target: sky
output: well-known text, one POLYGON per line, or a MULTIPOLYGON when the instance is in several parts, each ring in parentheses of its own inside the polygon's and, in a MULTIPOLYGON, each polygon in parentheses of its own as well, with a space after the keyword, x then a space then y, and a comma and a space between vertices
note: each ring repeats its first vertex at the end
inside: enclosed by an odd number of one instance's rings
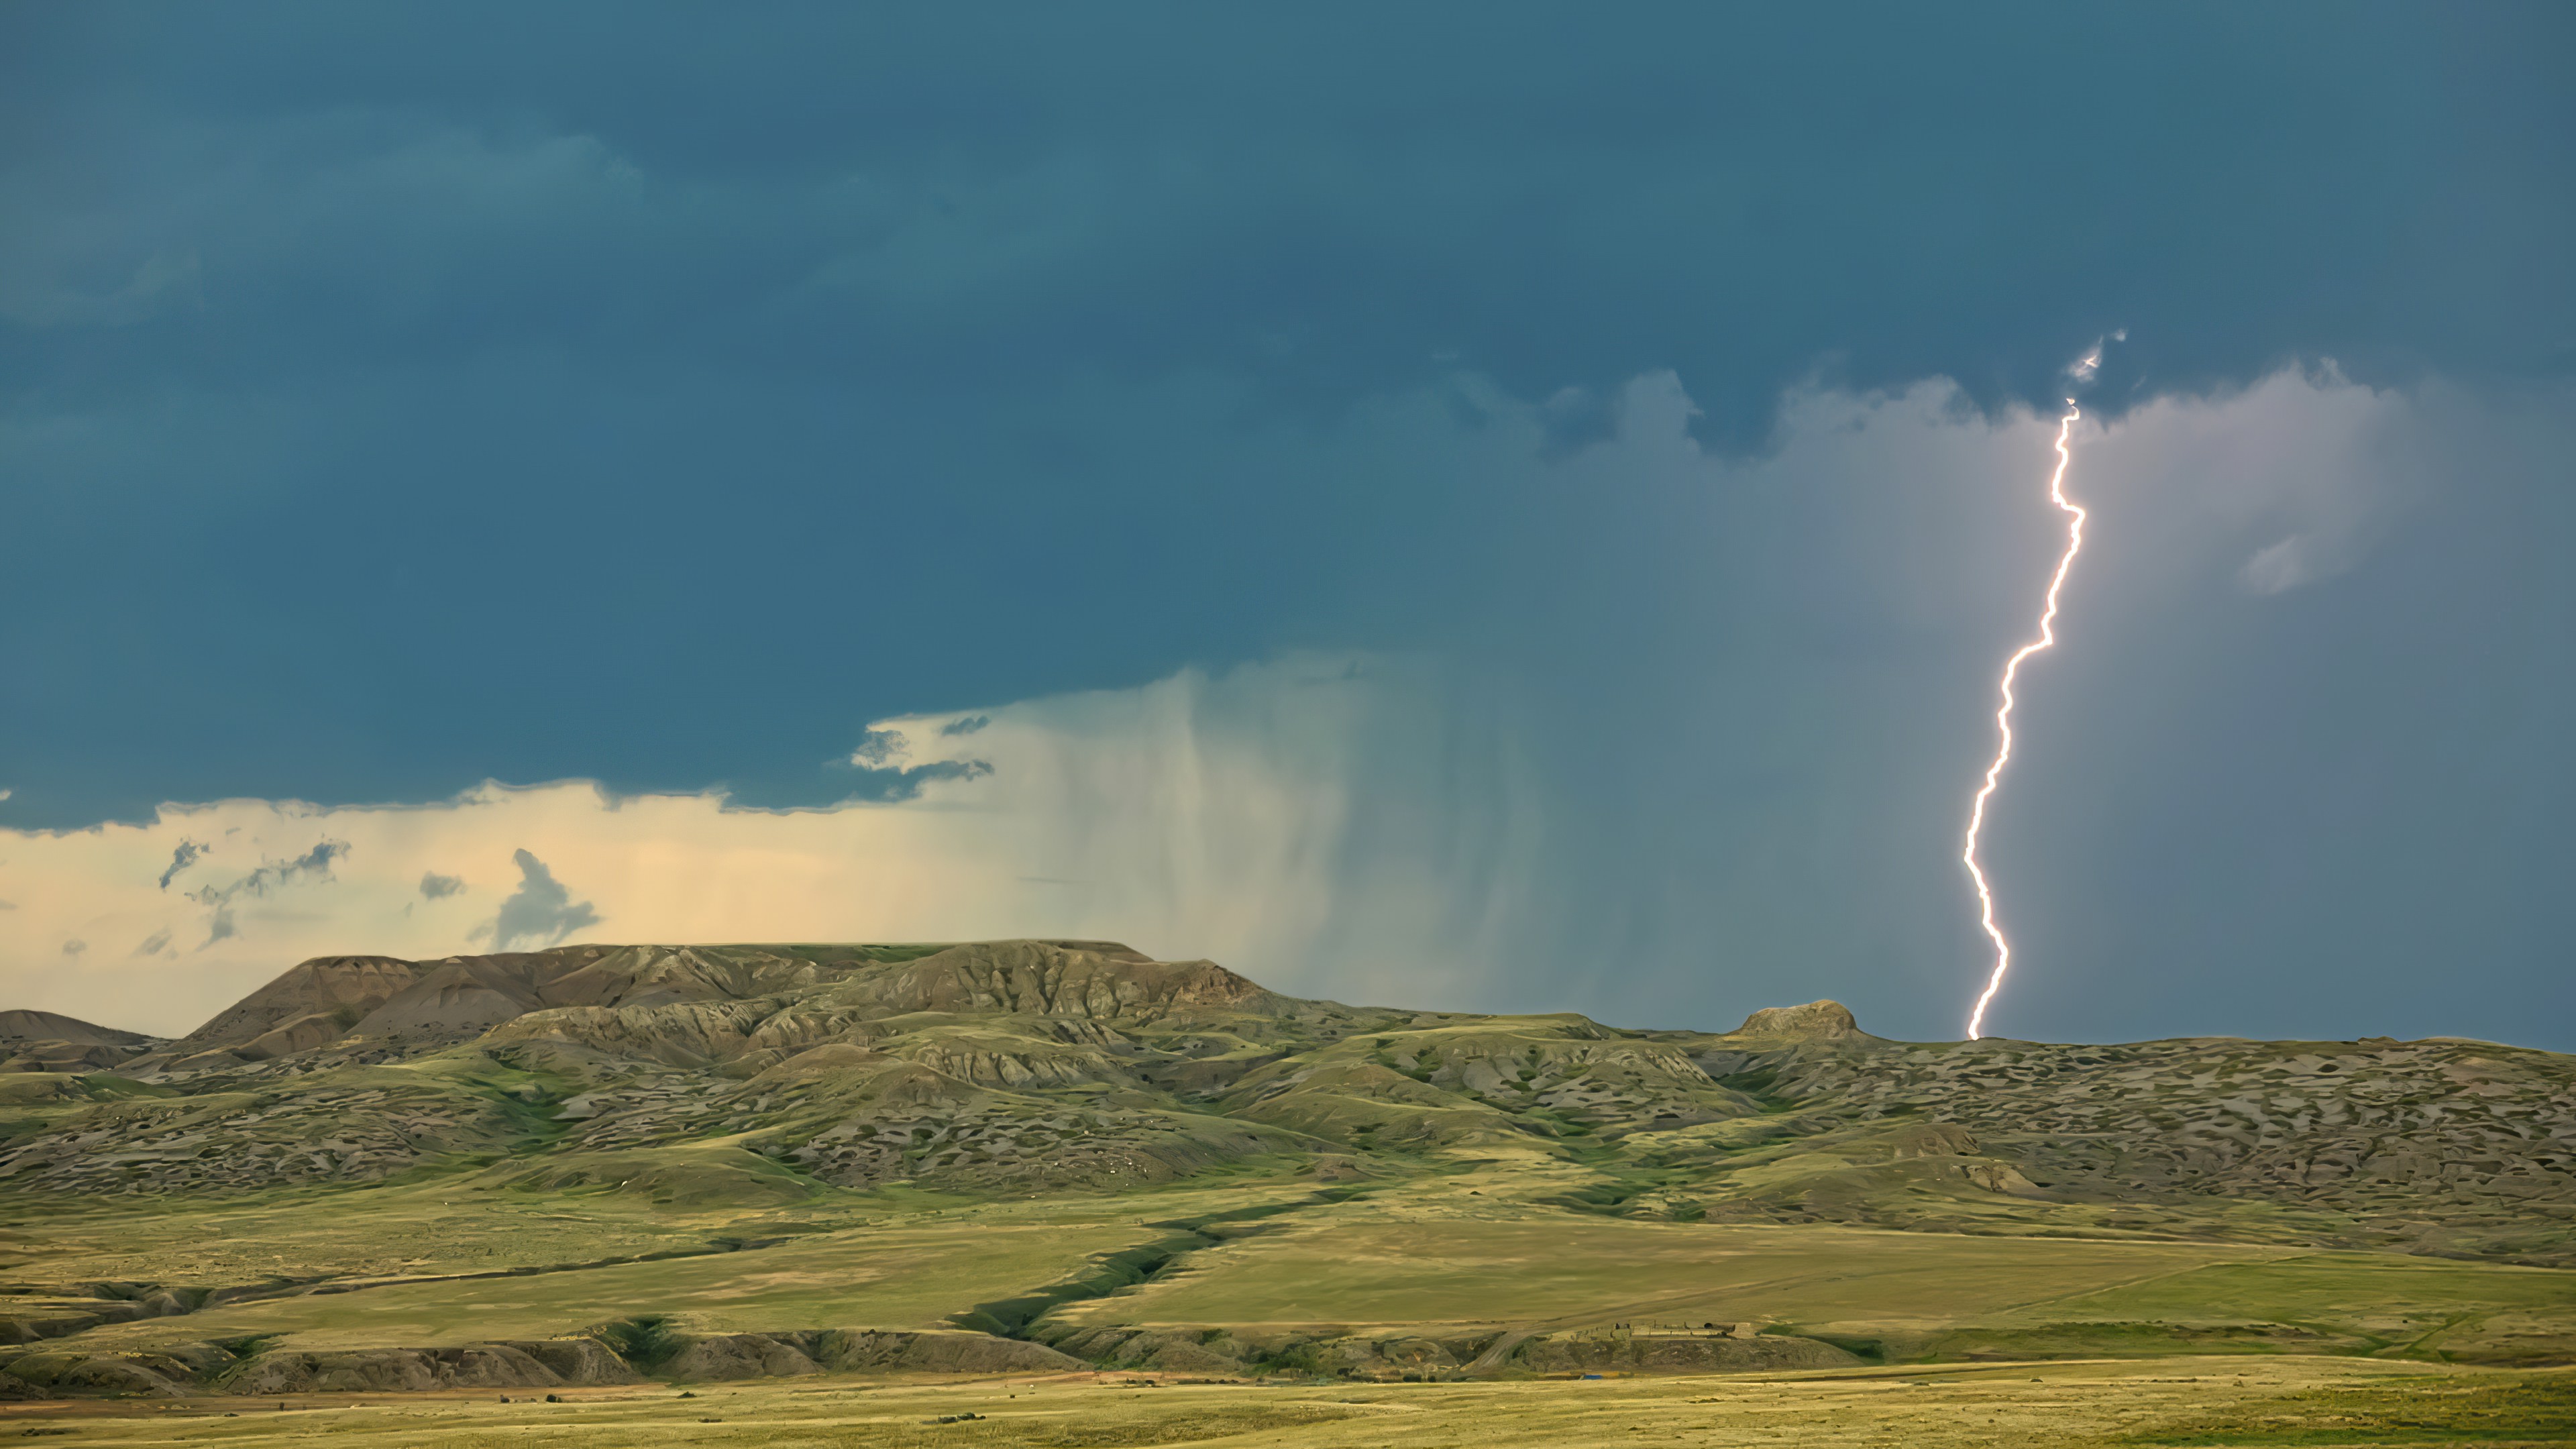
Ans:
POLYGON ((1953 1039, 1988 965, 1957 840, 1993 738, 1994 685, 2064 541, 2045 493, 2058 412, 2081 391, 2068 488, 2094 512, 2051 651, 2030 664, 1984 853, 2017 961, 1988 1029, 2023 1038, 2474 1036, 2576 1050, 2576 571, 2575 12, 2553 5, 1187 7, 236 6, 0 5, 0 1002, 175 1033, 309 954, 435 955, 571 941, 1110 937, 1341 999, 1722 1028, 1756 1007, 1833 996, 1882 1035, 1953 1039), (2089 384, 2066 369, 2117 332, 2089 384))

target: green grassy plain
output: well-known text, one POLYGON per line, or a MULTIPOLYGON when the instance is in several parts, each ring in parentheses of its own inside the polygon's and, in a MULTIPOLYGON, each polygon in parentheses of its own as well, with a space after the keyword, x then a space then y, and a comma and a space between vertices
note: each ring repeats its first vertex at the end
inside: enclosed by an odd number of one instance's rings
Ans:
POLYGON ((679 1212, 624 1193, 491 1192, 451 1180, 411 1186, 286 1189, 254 1194, 122 1201, 13 1198, 0 1213, 0 1270, 59 1278, 233 1284, 323 1276, 364 1278, 456 1274, 705 1249, 717 1238, 755 1238, 819 1224, 852 1225, 885 1215, 858 1199, 821 1212, 726 1207, 679 1212))
POLYGON ((1283 1216, 1267 1231, 1197 1252, 1141 1288, 1058 1310, 1078 1322, 1141 1325, 1342 1325, 1358 1331, 1486 1324, 1564 1332, 1626 1323, 1762 1322, 1851 1343, 1866 1355, 1905 1358, 1990 1353, 2037 1357, 2222 1348, 2270 1352, 2320 1349, 2538 1364, 2576 1359, 2576 1272, 2400 1256, 2125 1236, 1982 1235, 1887 1231, 1830 1226, 1689 1224, 1567 1213, 1552 1206, 1560 1164, 1484 1159, 1473 1173, 1432 1177, 1283 1216))
POLYGON ((103 1351, 256 1337, 289 1349, 416 1347, 568 1335, 621 1319, 658 1316, 694 1333, 938 1327, 978 1307, 1080 1276, 1102 1256, 1180 1240, 1196 1244, 1146 1283, 1056 1308, 1054 1321, 1164 1329, 1290 1329, 1376 1336, 1485 1330, 1581 1334, 1717 1322, 1814 1335, 1883 1362, 2209 1352, 2320 1353, 2538 1365, 2576 1359, 2576 1272, 2389 1255, 2149 1238, 1899 1232, 1832 1225, 1685 1223, 1567 1211, 1560 1199, 1580 1170, 1536 1154, 1449 1160, 1409 1176, 1383 1175, 1344 1201, 1291 1172, 1251 1168, 1144 1191, 973 1199, 903 1191, 827 1193, 804 1205, 677 1212, 616 1192, 417 1185, 218 1204, 174 1202, 15 1220, 8 1240, 17 1279, 140 1281, 206 1289, 270 1282, 270 1296, 87 1330, 78 1344, 103 1351), (333 1291, 303 1292, 291 1278, 328 1278, 333 1291), (600 1260, 643 1253, 691 1253, 636 1263, 600 1260))
POLYGON ((1839 1228, 1673 1224, 1534 1214, 1429 1221, 1382 1202, 1315 1213, 1278 1232, 1194 1254, 1187 1268, 1137 1291, 1070 1310, 1091 1321, 1140 1323, 1411 1324, 1545 1323, 1575 1326, 1615 1320, 1921 1324, 2014 1311, 2076 1294, 2265 1255, 2269 1250, 2231 1245, 2165 1244, 1913 1234, 1839 1228))
POLYGON ((304 1396, 286 1401, 197 1400, 159 1405, 0 1406, 0 1436, 45 1435, 48 1442, 119 1449, 155 1446, 483 1449, 487 1446, 761 1446, 765 1449, 1093 1449, 1182 1443, 1286 1449, 1481 1449, 1498 1443, 1568 1449, 1669 1444, 1964 1449, 1968 1446, 2052 1444, 2077 1449, 2131 1445, 2556 1445, 2576 1439, 2576 1374, 2422 1368, 2356 1360, 2292 1357, 2106 1362, 1771 1375, 1367 1386, 1170 1384, 1146 1389, 1140 1376, 1088 1374, 949 1382, 773 1381, 681 1391, 658 1386, 565 1392, 562 1403, 498 1402, 499 1395, 304 1396))
POLYGON ((1117 1251, 1149 1235, 1132 1225, 950 1223, 918 1227, 863 1228, 803 1237, 766 1249, 521 1276, 389 1285, 363 1290, 217 1306, 179 1319, 151 1320, 93 1330, 85 1341, 105 1349, 179 1338, 221 1340, 260 1336, 294 1349, 445 1346, 483 1340, 564 1336, 603 1322, 651 1315, 672 1317, 701 1332, 792 1331, 816 1327, 908 1329, 945 1326, 946 1315, 1072 1274, 1096 1254, 1117 1251))

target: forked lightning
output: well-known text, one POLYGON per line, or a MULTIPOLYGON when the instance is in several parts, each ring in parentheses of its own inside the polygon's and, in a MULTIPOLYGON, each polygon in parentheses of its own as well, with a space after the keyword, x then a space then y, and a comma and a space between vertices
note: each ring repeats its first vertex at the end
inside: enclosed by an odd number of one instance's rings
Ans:
MULTIPOLYGON (((2063 485, 2071 460, 2070 429, 2082 414, 2070 397, 2056 440, 2057 463, 2048 488, 2051 501, 2069 515, 2067 544, 2046 591, 2036 639, 2020 647, 2007 660, 2000 679, 2000 704, 1996 716, 1999 745, 1975 796, 1961 854, 1979 901, 1981 925, 1995 946, 1995 960, 1988 980, 1971 1013, 1966 1034, 1971 1040, 1982 1036, 1982 1021, 2010 966, 2011 947, 1997 920, 1993 894, 1977 855, 1986 810, 2012 754, 2014 739, 2012 724, 2017 673, 2024 661, 2055 643, 2053 628, 2061 592, 2082 543, 2087 511, 2067 498, 2063 485)), ((2079 381, 2087 381, 2099 363, 2100 348, 2071 370, 2079 381)))

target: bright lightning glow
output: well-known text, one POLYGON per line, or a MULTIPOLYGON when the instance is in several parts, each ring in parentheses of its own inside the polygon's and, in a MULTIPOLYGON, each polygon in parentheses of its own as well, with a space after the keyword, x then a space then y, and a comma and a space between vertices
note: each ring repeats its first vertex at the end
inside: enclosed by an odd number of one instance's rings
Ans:
MULTIPOLYGON (((2087 511, 2069 500, 2062 489, 2071 459, 2069 443, 2072 424, 2082 415, 2070 397, 2055 444, 2058 460, 2049 488, 2051 501, 2069 515, 2067 544, 2046 592, 2037 638, 2018 649, 2008 658, 2000 680, 2000 705, 1996 715, 2000 744, 1975 796, 1966 832, 1962 859, 1972 879, 1980 907, 1981 925, 1995 945, 1996 957, 1989 980, 1978 997, 1968 1023, 1967 1037, 1982 1037, 1982 1019, 2004 980, 2011 959, 2010 945, 1998 924, 1992 892, 1978 860, 1978 846, 1986 809, 2012 753, 2014 739, 2011 718, 2015 705, 2014 685, 2022 662, 2055 643, 2053 628, 2061 592, 2082 543, 2087 511)), ((2072 371, 2083 381, 2099 366, 2099 347, 2072 371)))

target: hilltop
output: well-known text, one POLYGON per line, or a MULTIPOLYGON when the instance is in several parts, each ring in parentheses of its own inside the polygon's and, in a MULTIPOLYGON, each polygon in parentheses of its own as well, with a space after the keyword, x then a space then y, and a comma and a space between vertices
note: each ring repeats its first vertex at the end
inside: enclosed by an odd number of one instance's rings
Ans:
MULTIPOLYGON (((1159 962, 1113 942, 1028 940, 944 945, 583 946, 425 961, 354 955, 303 962, 182 1038, 161 1041, 33 1012, 0 1016, 16 1069, 0 1076, 0 1197, 16 1214, 15 1337, 64 1343, 0 1371, 25 1382, 317 1383, 314 1354, 477 1344, 502 1382, 603 1381, 649 1368, 695 1378, 846 1365, 1151 1363, 1218 1373, 1335 1364, 1353 1373, 1508 1371, 1591 1362, 1752 1367, 2139 1345, 2333 1343, 2353 1352, 2432 1351, 2525 1362, 2576 1348, 2576 1107, 2576 1058, 2475 1042, 2169 1040, 2116 1046, 1881 1040, 1833 1001, 1759 1011, 1732 1032, 1616 1028, 1579 1015, 1498 1016, 1357 1006, 1280 995, 1210 961, 1159 962), (2091 1303, 2104 1321, 2028 1318, 2039 1301, 2178 1272, 2273 1304, 2291 1264, 2330 1261, 2361 1307, 2239 1306, 2178 1340, 2186 1314, 2091 1303), (389 1310, 492 1275, 539 1275, 513 1308, 389 1310), (1586 1335, 1654 1310, 1689 1319, 1689 1343, 1585 1348, 1586 1335), (1821 1254, 1804 1298, 1727 1265, 1759 1243, 1762 1262, 1821 1254), (1880 1263, 1880 1296, 1856 1306, 1833 1296, 1856 1263, 1880 1263), (731 1283, 758 1260, 759 1281, 803 1284, 767 1310, 731 1283), (1525 1266, 1558 1259, 1592 1265, 1561 1290, 1525 1266), (2447 1259, 2457 1281, 2383 1276, 2447 1259), (2444 1315, 2449 1301, 2521 1305, 2444 1315)), ((444 1383, 469 1370, 433 1357, 367 1371, 444 1383)))
POLYGON ((21 1009, 0 1011, 0 1050, 7 1054, 0 1061, 0 1072, 48 1071, 71 1072, 120 1066, 156 1043, 151 1037, 109 1028, 51 1012, 21 1009))

